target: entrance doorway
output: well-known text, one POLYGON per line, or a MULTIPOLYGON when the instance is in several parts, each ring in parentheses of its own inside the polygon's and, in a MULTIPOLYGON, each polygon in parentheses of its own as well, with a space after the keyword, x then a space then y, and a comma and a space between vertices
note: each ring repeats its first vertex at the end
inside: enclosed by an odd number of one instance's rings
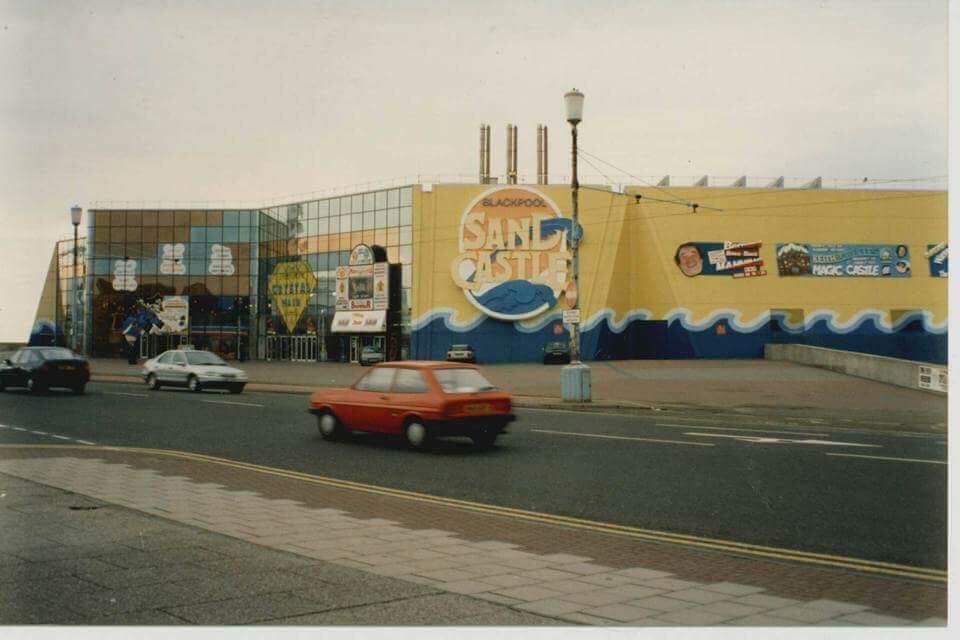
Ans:
POLYGON ((319 342, 316 335, 305 335, 283 336, 273 335, 266 338, 266 357, 267 361, 278 360, 297 362, 315 362, 318 358, 319 342))
POLYGON ((350 336, 350 363, 359 363, 359 357, 362 346, 361 342, 361 338, 358 336, 350 336))

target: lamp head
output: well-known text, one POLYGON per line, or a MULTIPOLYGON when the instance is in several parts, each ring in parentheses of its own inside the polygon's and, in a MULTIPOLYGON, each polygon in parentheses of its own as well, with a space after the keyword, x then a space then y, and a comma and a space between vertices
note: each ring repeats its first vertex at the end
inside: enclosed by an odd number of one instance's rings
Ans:
POLYGON ((582 121, 582 116, 584 97, 583 93, 574 88, 564 95, 566 111, 566 119, 571 125, 575 125, 582 121))
POLYGON ((73 225, 77 227, 80 223, 82 218, 82 208, 79 206, 73 206, 71 209, 71 220, 73 225))

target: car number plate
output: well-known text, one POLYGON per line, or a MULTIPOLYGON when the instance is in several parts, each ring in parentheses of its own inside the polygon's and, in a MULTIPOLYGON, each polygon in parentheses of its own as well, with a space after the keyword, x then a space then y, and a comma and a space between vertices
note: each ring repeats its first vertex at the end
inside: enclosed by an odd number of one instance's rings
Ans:
POLYGON ((75 368, 74 366, 70 365, 61 365, 60 369, 63 370, 74 370, 75 368))
POLYGON ((475 404, 470 404, 464 405, 464 412, 468 414, 475 414, 490 413, 492 409, 491 405, 486 403, 479 403, 475 404))

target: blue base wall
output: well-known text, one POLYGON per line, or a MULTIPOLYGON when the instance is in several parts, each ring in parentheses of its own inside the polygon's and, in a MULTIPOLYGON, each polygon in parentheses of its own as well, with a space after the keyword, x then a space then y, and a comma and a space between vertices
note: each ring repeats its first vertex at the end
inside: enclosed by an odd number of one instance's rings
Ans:
MULTIPOLYGON (((855 328, 843 332, 831 329, 828 320, 819 320, 803 330, 784 329, 776 318, 749 331, 739 331, 724 318, 701 328, 691 329, 679 320, 633 320, 620 331, 613 330, 605 319, 581 335, 582 360, 655 359, 682 359, 713 358, 717 359, 762 358, 764 345, 768 343, 795 343, 942 364, 947 361, 947 334, 927 331, 920 320, 915 320, 893 331, 879 327, 873 319, 866 319, 855 328)), ((450 330, 441 317, 414 331, 411 340, 411 359, 443 360, 451 343, 468 343, 475 349, 480 363, 536 362, 542 360, 542 348, 549 341, 569 341, 568 332, 555 333, 555 327, 562 326, 559 321, 547 323, 543 328, 527 333, 515 328, 513 323, 485 319, 473 329, 462 332, 450 330)))

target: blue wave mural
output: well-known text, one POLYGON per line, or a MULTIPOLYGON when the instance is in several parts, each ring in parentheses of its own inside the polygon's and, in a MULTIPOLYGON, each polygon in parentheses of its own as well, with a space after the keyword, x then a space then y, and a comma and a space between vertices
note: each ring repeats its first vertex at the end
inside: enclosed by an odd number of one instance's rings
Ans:
MULTIPOLYGON (((762 358, 764 344, 795 343, 943 364, 947 361, 947 323, 934 324, 929 310, 906 314, 891 324, 879 310, 864 310, 846 322, 837 322, 837 312, 822 310, 806 315, 802 324, 789 322, 785 314, 766 313, 745 321, 738 311, 727 309, 718 310, 699 322, 691 321, 692 313, 686 309, 673 310, 663 319, 654 319, 648 310, 634 310, 616 323, 613 311, 606 309, 588 318, 581 328, 581 350, 583 360, 716 358, 762 358)), ((542 347, 548 342, 568 339, 569 335, 560 320, 559 311, 526 323, 501 322, 481 316, 463 324, 455 323, 451 310, 437 310, 413 323, 412 352, 416 359, 443 359, 450 344, 467 342, 475 348, 480 363, 530 362, 542 359, 542 347)))

